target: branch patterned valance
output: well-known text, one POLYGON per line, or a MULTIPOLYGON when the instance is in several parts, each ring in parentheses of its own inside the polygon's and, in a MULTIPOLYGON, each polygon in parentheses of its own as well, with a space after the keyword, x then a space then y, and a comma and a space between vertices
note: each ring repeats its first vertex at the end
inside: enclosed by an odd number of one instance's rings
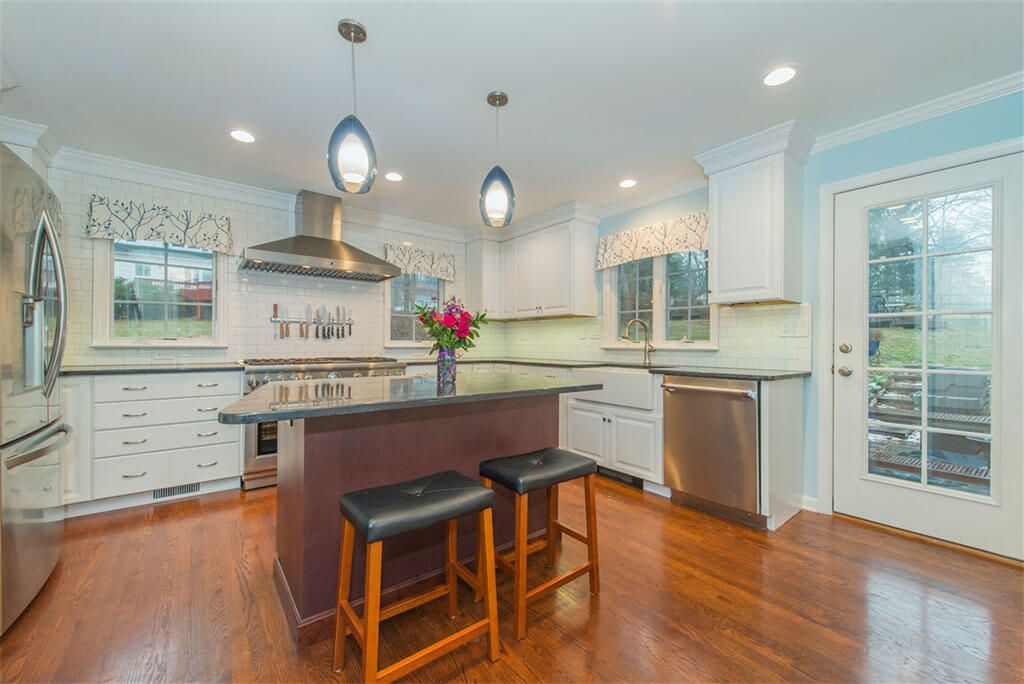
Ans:
POLYGON ((708 212, 695 212, 677 219, 626 230, 601 238, 599 243, 596 266, 597 270, 606 269, 635 260, 680 252, 698 251, 707 250, 708 228, 708 212))
POLYGON ((168 206, 131 201, 126 202, 93 194, 91 198, 89 215, 86 231, 87 237, 114 240, 153 240, 225 253, 230 253, 233 241, 229 218, 190 209, 171 210, 168 206))
POLYGON ((385 260, 401 268, 404 273, 409 273, 430 276, 449 281, 455 281, 455 264, 454 255, 450 253, 436 253, 432 251, 413 247, 384 244, 385 260))

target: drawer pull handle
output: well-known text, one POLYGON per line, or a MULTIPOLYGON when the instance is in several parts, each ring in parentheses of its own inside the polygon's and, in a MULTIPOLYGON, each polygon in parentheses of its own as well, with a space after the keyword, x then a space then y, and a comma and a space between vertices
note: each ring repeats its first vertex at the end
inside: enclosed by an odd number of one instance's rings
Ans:
POLYGON ((217 460, 206 463, 201 463, 197 464, 198 469, 199 468, 206 468, 214 466, 218 464, 217 460))
POLYGON ((219 382, 215 382, 211 383, 197 383, 197 387, 200 388, 204 388, 215 387, 219 386, 219 382))
POLYGON ((218 410, 218 407, 214 406, 215 407, 196 408, 198 412, 209 412, 218 410))
POLYGON ((197 437, 209 437, 217 435, 219 431, 211 431, 209 432, 205 432, 197 433, 197 437))
POLYGON ((143 471, 138 473, 132 474, 122 474, 122 478, 126 479, 130 479, 142 477, 146 475, 148 471, 143 471))
POLYGON ((138 445, 146 443, 148 440, 148 438, 143 438, 139 440, 126 440, 122 441, 122 444, 127 445, 138 445))
POLYGON ((148 386, 136 386, 134 387, 130 386, 121 387, 123 391, 143 391, 148 389, 148 386))
POLYGON ((123 413, 122 416, 131 418, 138 417, 143 417, 148 415, 148 412, 142 411, 144 412, 130 413, 123 413))

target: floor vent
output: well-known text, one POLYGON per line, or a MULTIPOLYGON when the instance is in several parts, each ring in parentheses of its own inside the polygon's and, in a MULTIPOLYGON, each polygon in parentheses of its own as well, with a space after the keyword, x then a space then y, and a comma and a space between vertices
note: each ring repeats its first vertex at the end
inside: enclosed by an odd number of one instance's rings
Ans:
POLYGON ((191 484, 181 485, 152 490, 152 495, 153 499, 160 499, 173 496, 195 493, 200 490, 200 483, 193 483, 191 484))
POLYGON ((642 478, 639 478, 616 471, 606 468, 602 466, 598 466, 598 474, 622 483, 632 487, 642 489, 643 487, 643 482, 642 478))

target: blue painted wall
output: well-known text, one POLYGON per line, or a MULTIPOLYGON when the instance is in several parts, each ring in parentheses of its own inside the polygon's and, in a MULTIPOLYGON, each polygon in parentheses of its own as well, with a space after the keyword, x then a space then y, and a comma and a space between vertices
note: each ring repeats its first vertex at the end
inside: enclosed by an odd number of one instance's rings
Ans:
MULTIPOLYGON (((1009 139, 1024 136, 1024 91, 999 98, 842 146, 822 151, 811 156, 805 169, 804 180, 804 300, 811 302, 817 311, 819 275, 818 261, 819 193, 821 186, 845 179, 1009 139)), ((817 468, 818 382, 813 376, 808 380, 806 396, 805 451, 805 495, 812 497, 818 496, 817 468)), ((816 339, 820 331, 814 329, 816 339)))
POLYGON ((708 207, 708 192, 706 186, 693 191, 621 213, 603 218, 599 223, 599 236, 606 236, 628 229, 668 220, 672 220, 694 212, 706 211, 708 207))

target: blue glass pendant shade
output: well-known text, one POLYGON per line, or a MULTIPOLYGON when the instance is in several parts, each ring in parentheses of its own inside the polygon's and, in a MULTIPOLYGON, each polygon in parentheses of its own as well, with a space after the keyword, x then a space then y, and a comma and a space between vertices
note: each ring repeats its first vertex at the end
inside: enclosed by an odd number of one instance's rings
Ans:
POLYGON ((496 165, 487 175, 484 180, 480 191, 479 206, 482 218, 485 224, 492 227, 505 227, 511 222, 515 206, 515 196, 513 187, 508 176, 502 168, 496 165))
POLYGON ((374 146, 367 130, 353 113, 343 119, 334 130, 330 138, 327 155, 328 168, 332 179, 336 187, 343 192, 354 194, 364 194, 372 188, 377 172, 377 162, 374 146))

